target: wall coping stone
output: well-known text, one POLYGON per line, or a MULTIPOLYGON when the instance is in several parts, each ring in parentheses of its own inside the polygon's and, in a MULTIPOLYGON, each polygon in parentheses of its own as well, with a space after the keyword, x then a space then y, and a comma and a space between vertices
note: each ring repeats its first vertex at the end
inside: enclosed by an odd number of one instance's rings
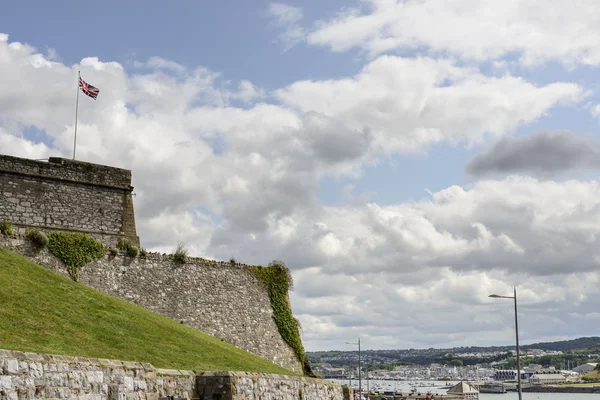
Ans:
POLYGON ((195 376, 194 372, 192 371, 185 370, 169 369, 164 369, 158 368, 160 369, 156 369, 156 372, 161 375, 170 376, 195 376))
POLYGON ((13 350, 8 350, 0 349, 0 359, 15 359, 23 361, 42 362, 52 362, 83 365, 115 367, 122 367, 128 369, 143 369, 155 371, 159 370, 152 365, 153 364, 136 362, 116 360, 96 358, 88 358, 84 357, 60 355, 29 352, 24 352, 13 350))
MULTIPOLYGON (((221 269, 225 268, 245 270, 261 267, 266 268, 265 266, 259 265, 252 265, 238 262, 232 263, 228 261, 223 261, 192 256, 188 256, 187 262, 183 263, 176 262, 181 266, 186 266, 221 269)), ((122 253, 113 256, 108 253, 102 258, 113 262, 115 259, 130 260, 134 259, 158 262, 171 262, 175 263, 170 254, 155 252, 148 252, 146 256, 139 255, 135 258, 122 253)), ((118 235, 110 233, 98 231, 89 231, 81 230, 39 226, 40 225, 29 225, 13 223, 14 227, 26 227, 43 231, 68 232, 78 232, 88 234, 101 234, 113 236, 121 236, 126 237, 126 235, 118 235)), ((4 248, 8 250, 12 250, 28 244, 27 240, 24 233, 18 232, 16 237, 2 237, 0 234, 0 247, 4 248)))
POLYGON ((196 371, 196 377, 223 377, 246 378, 261 378, 268 379, 287 380, 300 381, 308 383, 314 383, 325 384, 333 387, 341 385, 322 379, 303 376, 288 375, 241 371, 196 371))
POLYGON ((125 190, 134 190, 131 186, 131 171, 126 169, 57 157, 50 157, 47 162, 43 161, 11 156, 0 154, 0 171, 4 173, 10 173, 18 175, 31 176, 47 179, 80 184, 85 184, 125 190), (71 173, 76 179, 61 177, 65 172, 71 173))

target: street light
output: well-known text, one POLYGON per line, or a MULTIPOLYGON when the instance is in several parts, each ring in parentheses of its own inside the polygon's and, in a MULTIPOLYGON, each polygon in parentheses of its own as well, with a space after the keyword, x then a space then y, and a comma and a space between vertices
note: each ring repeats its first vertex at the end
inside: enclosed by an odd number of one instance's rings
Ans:
POLYGON ((358 345, 358 365, 359 385, 359 398, 362 400, 362 388, 361 383, 362 385, 361 374, 361 353, 360 342, 360 338, 359 336, 358 341, 350 341, 345 343, 347 344, 358 345))
POLYGON ((515 328, 516 342, 517 372, 518 400, 522 400, 521 374, 520 358, 519 341, 518 331, 517 304, 517 298, 516 287, 514 287, 514 296, 502 296, 495 294, 489 295, 490 298, 514 299, 515 317, 515 328))

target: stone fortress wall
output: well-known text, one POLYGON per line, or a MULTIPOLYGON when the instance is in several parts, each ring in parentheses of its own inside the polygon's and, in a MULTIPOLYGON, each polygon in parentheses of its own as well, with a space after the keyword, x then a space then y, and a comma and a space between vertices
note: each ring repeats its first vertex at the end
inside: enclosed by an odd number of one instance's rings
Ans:
MULTIPOLYGON (((267 289, 250 271, 248 265, 191 258, 185 265, 174 261, 170 257, 151 252, 145 257, 132 258, 121 254, 114 257, 108 254, 102 259, 88 264, 79 271, 79 282, 104 293, 122 299, 216 337, 297 373, 302 373, 302 366, 291 348, 284 342, 272 317, 273 313, 267 289)), ((0 237, 0 246, 24 255, 36 263, 69 278, 65 265, 45 249, 40 251, 22 238, 8 239, 0 237)))
POLYGON ((0 400, 14 400, 39 398, 58 399, 72 398, 90 400, 157 400, 171 396, 180 399, 215 400, 243 400, 252 399, 275 400, 349 400, 353 397, 351 389, 316 379, 269 374, 228 372, 199 372, 164 369, 157 369, 151 364, 102 359, 93 359, 81 357, 60 356, 4 350, 0 350, 0 400))
MULTIPOLYGON (((79 281, 94 289, 130 302, 209 334, 298 373, 302 373, 302 366, 291 347, 283 340, 272 317, 273 311, 266 285, 259 281, 247 265, 226 263, 193 258, 185 264, 175 262, 167 256, 150 254, 146 257, 107 256, 84 267, 79 271, 79 281)), ((44 231, 54 230, 84 232, 94 236, 108 245, 114 245, 118 237, 125 236, 139 242, 136 234, 132 200, 131 171, 52 157, 48 163, 0 155, 0 219, 12 222, 17 228, 18 238, 0 237, 0 246, 24 255, 41 265, 68 276, 65 265, 46 250, 39 251, 23 238, 26 229, 34 227, 44 231)))
POLYGON ((127 170, 61 158, 49 158, 47 162, 0 155, 0 220, 6 220, 23 229, 33 227, 45 230, 54 230, 82 232, 92 235, 108 244, 114 244, 119 236, 124 236, 138 245, 132 197, 131 172, 127 170))

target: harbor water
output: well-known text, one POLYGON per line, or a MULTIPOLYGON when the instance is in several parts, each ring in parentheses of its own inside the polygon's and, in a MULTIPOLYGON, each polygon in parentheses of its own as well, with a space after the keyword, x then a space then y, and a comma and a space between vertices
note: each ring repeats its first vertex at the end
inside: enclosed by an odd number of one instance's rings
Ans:
MULTIPOLYGON (((458 381, 453 381, 449 382, 443 381, 403 381, 381 380, 369 380, 368 386, 373 392, 375 387, 379 391, 392 391, 396 390, 404 393, 408 393, 414 388, 420 393, 425 393, 430 392, 436 394, 446 394, 448 388, 444 386, 458 383, 458 381)), ((600 394, 566 393, 536 393, 528 392, 522 394, 523 400, 589 400, 596 399, 600 400, 600 394)), ((515 392, 509 392, 502 394, 479 393, 479 400, 517 400, 519 395, 515 392)), ((331 381, 341 384, 349 385, 349 380, 332 380, 331 381)), ((362 385, 363 390, 366 394, 367 388, 367 381, 363 380, 362 385)), ((357 381, 353 379, 352 386, 356 389, 358 385, 357 381)))

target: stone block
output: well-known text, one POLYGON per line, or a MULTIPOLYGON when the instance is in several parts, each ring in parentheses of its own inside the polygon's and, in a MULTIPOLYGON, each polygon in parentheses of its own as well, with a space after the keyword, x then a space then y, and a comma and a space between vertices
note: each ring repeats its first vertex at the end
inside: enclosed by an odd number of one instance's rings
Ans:
POLYGON ((10 376, 0 376, 0 390, 8 390, 12 389, 12 377, 10 376))
POLYGON ((104 380, 104 373, 101 371, 87 371, 86 374, 87 381, 90 383, 102 383, 104 380))
POLYGON ((159 396, 158 393, 154 392, 148 392, 144 395, 146 395, 146 399, 144 400, 158 400, 159 396))
POLYGON ((109 385, 108 386, 108 393, 107 400, 125 400, 125 393, 120 390, 119 385, 115 384, 111 384, 109 385))
POLYGON ((17 391, 12 390, 10 391, 6 391, 6 396, 5 394, 6 400, 19 400, 17 391))
POLYGON ((147 389, 147 385, 146 380, 142 379, 135 379, 134 382, 134 390, 138 391, 139 390, 145 391, 147 389))
POLYGON ((126 376, 124 377, 123 378, 123 384, 125 391, 130 392, 130 391, 134 391, 134 380, 132 377, 126 376))
POLYGON ((33 377, 34 378, 40 378, 42 377, 44 373, 42 364, 38 362, 31 362, 29 366, 29 376, 33 377))
POLYGON ((5 373, 10 374, 17 374, 19 371, 19 364, 18 360, 14 359, 9 359, 5 361, 5 365, 4 370, 5 368, 5 373))

